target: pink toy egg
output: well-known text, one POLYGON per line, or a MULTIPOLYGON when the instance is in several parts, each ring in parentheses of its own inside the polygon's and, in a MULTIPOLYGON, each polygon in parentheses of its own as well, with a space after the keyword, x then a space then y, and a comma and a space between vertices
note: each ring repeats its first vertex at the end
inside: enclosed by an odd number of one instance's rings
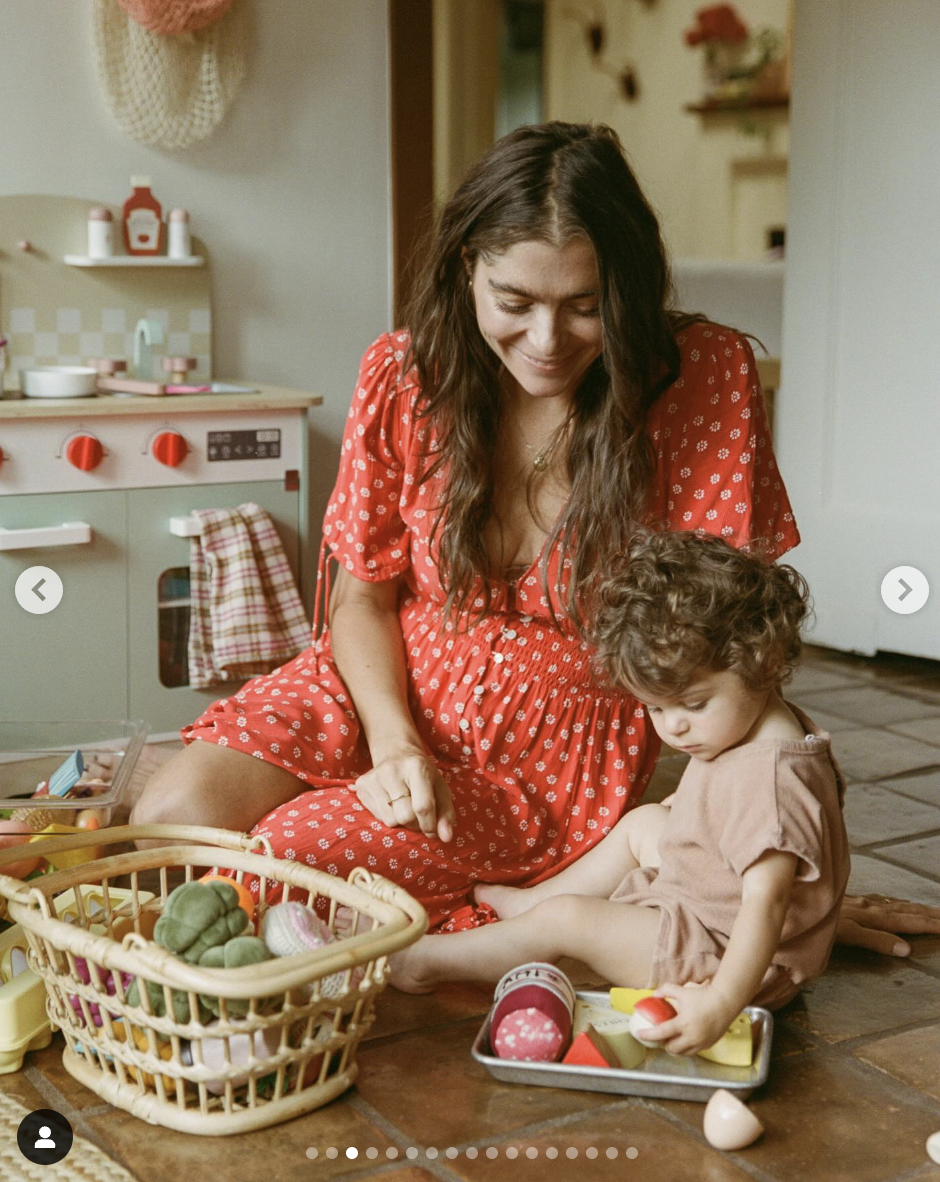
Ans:
MULTIPOLYGON (((287 902, 271 907, 264 915, 261 926, 261 937, 270 952, 277 957, 292 956, 311 952, 332 942, 335 938, 328 925, 317 916, 313 909, 297 902, 287 902)), ((346 993, 346 973, 341 971, 320 979, 320 996, 334 998, 346 993)), ((363 969, 355 968, 351 976, 350 988, 356 988, 363 977, 363 969)), ((312 994, 313 986, 312 982, 305 989, 312 994)))
POLYGON ((566 1042, 566 1037, 555 1021, 543 1012, 533 1007, 515 1010, 502 1019, 493 1039, 493 1048, 498 1058, 526 1061, 551 1062, 557 1060, 566 1042))
POLYGON ((710 1144, 720 1150, 736 1150, 748 1146, 763 1133, 763 1126, 756 1116, 735 1096, 725 1089, 717 1089, 706 1104, 703 1120, 703 1131, 710 1144))

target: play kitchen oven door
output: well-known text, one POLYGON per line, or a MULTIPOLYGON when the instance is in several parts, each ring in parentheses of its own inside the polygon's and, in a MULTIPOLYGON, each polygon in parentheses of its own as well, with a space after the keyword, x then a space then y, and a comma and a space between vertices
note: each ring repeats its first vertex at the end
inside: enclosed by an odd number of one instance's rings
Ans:
POLYGON ((8 463, 0 471, 0 650, 0 720, 143 718, 153 733, 169 732, 194 719, 211 701, 236 691, 238 682, 196 691, 188 685, 189 561, 195 509, 232 507, 255 501, 272 517, 299 588, 303 513, 300 492, 304 445, 304 411, 179 415, 171 425, 163 415, 86 419, 82 428, 100 440, 104 454, 100 464, 88 472, 54 461, 61 439, 76 428, 60 420, 0 421, 8 463), (20 576, 36 567, 50 568, 62 580, 62 601, 47 614, 33 614, 18 605, 14 590, 20 576), (185 458, 173 468, 154 461, 150 444, 157 432, 176 431, 186 445, 185 458), (223 442, 238 431, 238 445, 223 442))

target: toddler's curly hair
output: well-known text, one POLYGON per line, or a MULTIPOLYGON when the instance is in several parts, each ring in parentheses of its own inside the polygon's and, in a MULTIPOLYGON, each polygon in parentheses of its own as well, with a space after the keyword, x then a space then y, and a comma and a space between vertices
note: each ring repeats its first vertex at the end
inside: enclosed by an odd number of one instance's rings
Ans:
POLYGON ((801 628, 811 611, 808 585, 791 565, 778 565, 762 557, 759 551, 739 551, 720 538, 686 531, 660 533, 645 529, 636 532, 599 586, 589 637, 597 650, 592 659, 597 679, 626 688, 642 699, 644 695, 669 698, 683 693, 699 670, 733 671, 756 693, 787 682, 801 652, 801 628))

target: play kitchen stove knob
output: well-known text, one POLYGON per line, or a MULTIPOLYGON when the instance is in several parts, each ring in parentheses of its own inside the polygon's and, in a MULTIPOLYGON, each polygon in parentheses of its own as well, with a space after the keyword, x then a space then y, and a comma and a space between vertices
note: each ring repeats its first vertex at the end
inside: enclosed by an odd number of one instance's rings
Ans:
POLYGON ((189 450, 188 446, 184 438, 178 431, 163 431, 156 436, 151 445, 152 454, 159 462, 169 467, 177 467, 185 458, 189 450))
POLYGON ((90 471, 97 467, 104 455, 104 450, 99 440, 91 434, 78 434, 71 437, 66 444, 65 453, 68 460, 73 466, 84 471, 90 471))

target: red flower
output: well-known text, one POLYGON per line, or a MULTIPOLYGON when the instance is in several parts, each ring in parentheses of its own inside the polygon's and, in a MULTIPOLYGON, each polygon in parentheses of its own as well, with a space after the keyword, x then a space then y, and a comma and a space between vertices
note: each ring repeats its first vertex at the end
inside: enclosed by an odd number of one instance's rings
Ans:
POLYGON ((746 40, 749 34, 749 29, 738 14, 733 5, 727 4, 718 4, 698 10, 696 14, 696 25, 685 33, 685 40, 688 45, 693 47, 703 43, 718 41, 734 44, 739 44, 746 40))

